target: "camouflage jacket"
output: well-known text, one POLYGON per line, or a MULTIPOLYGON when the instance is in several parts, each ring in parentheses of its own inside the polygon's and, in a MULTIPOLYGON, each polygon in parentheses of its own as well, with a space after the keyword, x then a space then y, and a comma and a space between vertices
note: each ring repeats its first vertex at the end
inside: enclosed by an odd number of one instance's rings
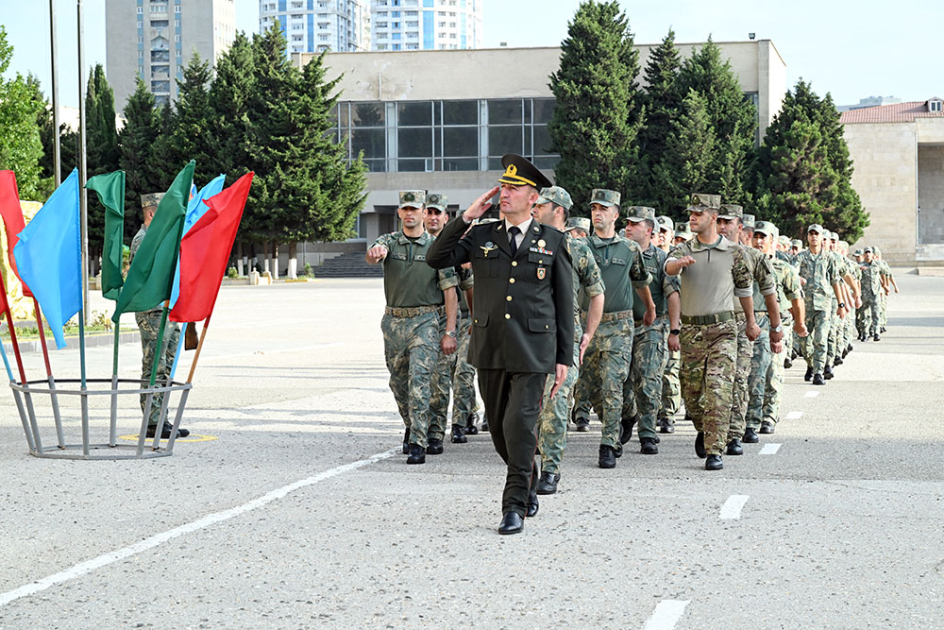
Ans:
POLYGON ((809 250, 805 250, 796 256, 799 264, 799 275, 805 282, 804 291, 808 311, 830 311, 831 303, 835 298, 832 286, 841 282, 841 275, 834 258, 821 250, 819 254, 814 254, 809 250))
POLYGON ((580 314, 580 304, 583 299, 588 303, 590 298, 604 293, 604 286, 600 270, 592 253, 584 240, 568 235, 566 241, 572 259, 573 267, 575 337, 582 337, 582 330, 580 314))

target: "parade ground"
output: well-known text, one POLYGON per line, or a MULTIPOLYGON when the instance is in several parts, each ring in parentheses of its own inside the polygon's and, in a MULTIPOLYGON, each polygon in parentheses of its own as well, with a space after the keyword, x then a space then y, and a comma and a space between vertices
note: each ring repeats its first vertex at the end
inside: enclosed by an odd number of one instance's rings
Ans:
MULTIPOLYGON (((596 467, 601 425, 594 418, 590 433, 570 433, 558 494, 540 497, 540 511, 519 536, 498 536, 504 468, 485 432, 411 467, 399 451, 403 430, 387 381, 380 327, 384 301, 381 279, 324 280, 262 287, 226 286, 220 293, 182 426, 192 430, 169 457, 142 461, 72 461, 31 457, 11 391, 0 393, 0 628, 619 628, 678 629, 940 628, 944 608, 944 279, 895 271, 902 293, 890 298, 888 332, 877 342, 859 343, 825 388, 804 383, 802 359, 787 374, 781 424, 738 457, 726 456, 721 472, 706 472, 693 450, 695 431, 679 417, 675 434, 661 436, 659 456, 641 456, 635 435, 613 471, 596 467)), ((111 375, 112 348, 103 345, 87 349, 89 375, 105 379, 111 375)), ((119 417, 119 439, 132 444, 140 423, 135 399, 124 401, 119 417)), ((50 353, 57 378, 77 377, 80 353, 70 349, 50 353)), ((121 374, 132 379, 140 369, 140 345, 120 346, 121 374)), ((93 406, 93 441, 104 441, 108 403, 93 406)), ((44 377, 41 353, 24 354, 29 379, 44 377)), ((77 414, 70 407, 64 427, 73 444, 79 441, 77 414)), ((102 312, 113 307, 94 291, 92 308, 102 312)), ((177 374, 185 377, 194 354, 188 351, 177 374)))

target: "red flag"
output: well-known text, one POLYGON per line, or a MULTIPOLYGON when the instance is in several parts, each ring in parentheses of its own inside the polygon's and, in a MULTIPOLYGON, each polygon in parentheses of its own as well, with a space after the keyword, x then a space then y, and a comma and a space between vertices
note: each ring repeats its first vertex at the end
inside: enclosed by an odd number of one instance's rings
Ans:
MULTIPOLYGON (((19 199, 14 171, 0 171, 0 209, 6 232, 8 257, 11 268, 19 278, 19 275, 14 257, 14 248, 19 239, 18 234, 26 227, 19 199)), ((25 297, 33 297, 25 283, 21 281, 25 297)))
POLYGON ((197 322, 206 319, 212 312, 243 212, 254 173, 250 172, 239 179, 233 185, 205 201, 209 209, 193 226, 182 239, 180 247, 180 295, 170 314, 170 320, 178 322, 197 322))

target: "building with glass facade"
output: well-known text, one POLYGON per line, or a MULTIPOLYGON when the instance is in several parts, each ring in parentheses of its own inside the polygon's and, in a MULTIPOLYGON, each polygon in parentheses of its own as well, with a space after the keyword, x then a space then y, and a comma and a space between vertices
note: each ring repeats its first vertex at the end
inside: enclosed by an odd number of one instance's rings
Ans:
POLYGON ((371 48, 377 51, 459 50, 481 48, 483 39, 483 0, 371 0, 371 48))
POLYGON ((277 22, 286 38, 288 53, 320 53, 325 51, 344 52, 359 52, 370 50, 370 7, 367 0, 259 0, 259 30, 264 31, 277 22))

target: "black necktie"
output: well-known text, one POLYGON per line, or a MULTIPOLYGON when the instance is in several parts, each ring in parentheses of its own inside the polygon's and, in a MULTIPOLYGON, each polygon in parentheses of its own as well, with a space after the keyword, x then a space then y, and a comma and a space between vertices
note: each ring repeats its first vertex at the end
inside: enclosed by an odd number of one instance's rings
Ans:
POLYGON ((509 229, 510 239, 510 244, 511 254, 513 258, 516 254, 517 248, 517 235, 521 233, 521 230, 517 226, 513 226, 509 229))

